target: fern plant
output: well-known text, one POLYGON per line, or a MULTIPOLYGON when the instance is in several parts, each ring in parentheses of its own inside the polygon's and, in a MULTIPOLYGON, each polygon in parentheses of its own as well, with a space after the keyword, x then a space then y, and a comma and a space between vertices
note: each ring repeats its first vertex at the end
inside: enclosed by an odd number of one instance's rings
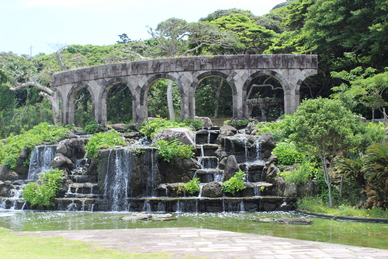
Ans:
POLYGON ((56 205, 52 201, 53 198, 55 198, 62 184, 62 174, 63 174, 62 170, 57 169, 53 169, 49 171, 40 175, 40 179, 42 180, 43 184, 38 184, 34 182, 28 183, 24 189, 22 195, 23 198, 27 201, 33 206, 37 205, 38 206, 49 206, 56 205))
POLYGON ((246 188, 245 184, 244 186, 245 177, 245 173, 243 171, 239 171, 235 173, 235 175, 228 180, 222 183, 222 190, 225 192, 231 193, 233 195, 237 192, 246 188))

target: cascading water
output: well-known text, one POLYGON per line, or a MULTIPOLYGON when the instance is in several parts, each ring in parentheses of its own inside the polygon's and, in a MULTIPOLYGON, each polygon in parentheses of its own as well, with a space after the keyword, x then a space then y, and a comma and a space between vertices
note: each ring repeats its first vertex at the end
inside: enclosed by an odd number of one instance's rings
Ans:
POLYGON ((56 151, 56 145, 45 145, 43 146, 36 146, 32 152, 31 155, 29 168, 27 180, 30 181, 36 181, 39 179, 39 175, 44 172, 51 170, 50 166, 54 158, 56 151))
POLYGON ((128 184, 131 179, 132 173, 132 155, 129 148, 123 148, 121 149, 113 149, 109 151, 107 166, 108 171, 106 173, 104 181, 104 196, 108 203, 108 210, 115 211, 124 211, 128 210, 128 203, 127 199, 128 195, 128 184))

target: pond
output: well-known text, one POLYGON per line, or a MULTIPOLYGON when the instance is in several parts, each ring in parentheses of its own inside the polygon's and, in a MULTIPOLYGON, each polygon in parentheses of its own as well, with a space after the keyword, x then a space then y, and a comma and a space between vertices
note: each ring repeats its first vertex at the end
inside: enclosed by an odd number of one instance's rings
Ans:
POLYGON ((109 229, 144 228, 192 227, 221 230, 248 233, 317 241, 376 248, 388 249, 388 224, 378 223, 370 223, 347 221, 343 221, 310 217, 313 221, 313 225, 283 225, 275 223, 260 223, 254 220, 271 218, 300 217, 304 216, 297 213, 289 212, 231 213, 181 213, 175 214, 177 220, 167 221, 123 221, 122 218, 132 213, 103 213, 55 211, 56 212, 16 211, 5 210, 0 212, 0 227, 18 231, 72 230, 109 229))

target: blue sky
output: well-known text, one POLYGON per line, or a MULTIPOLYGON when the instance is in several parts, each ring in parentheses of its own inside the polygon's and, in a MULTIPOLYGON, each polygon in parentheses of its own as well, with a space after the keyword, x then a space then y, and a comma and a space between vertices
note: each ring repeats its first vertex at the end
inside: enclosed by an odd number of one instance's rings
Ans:
POLYGON ((183 19, 189 22, 195 22, 213 12, 219 10, 234 8, 249 10, 256 15, 262 15, 267 13, 276 5, 286 0, 198 0, 192 1, 172 0, 51 0, 0 0, 0 52, 13 52, 19 54, 53 53, 60 46, 73 44, 112 45, 119 39, 118 35, 126 33, 130 39, 135 40, 151 38, 147 31, 147 26, 154 28, 161 22, 173 17, 183 19))

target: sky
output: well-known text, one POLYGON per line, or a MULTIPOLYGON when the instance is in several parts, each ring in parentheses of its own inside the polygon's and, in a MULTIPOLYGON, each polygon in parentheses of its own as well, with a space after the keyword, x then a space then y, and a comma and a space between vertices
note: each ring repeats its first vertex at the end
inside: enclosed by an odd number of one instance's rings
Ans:
POLYGON ((95 45, 113 45, 119 40, 119 34, 126 33, 131 40, 142 40, 150 38, 147 27, 156 28, 157 24, 170 18, 179 18, 191 22, 196 22, 214 11, 234 8, 249 10, 255 15, 265 15, 276 5, 287 0, 197 0, 193 1, 175 0, 0 0, 0 52, 12 52, 20 55, 25 54, 33 56, 40 53, 50 54, 65 45, 77 44, 84 45, 90 44, 95 45))

